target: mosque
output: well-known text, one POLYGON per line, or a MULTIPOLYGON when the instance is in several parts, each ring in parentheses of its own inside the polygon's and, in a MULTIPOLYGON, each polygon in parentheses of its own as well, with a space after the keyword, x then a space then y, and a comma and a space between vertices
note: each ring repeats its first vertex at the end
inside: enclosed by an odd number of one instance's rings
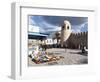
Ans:
POLYGON ((60 37, 59 40, 56 39, 58 38, 52 39, 54 38, 48 38, 49 35, 45 33, 40 33, 40 30, 38 26, 33 25, 29 25, 28 36, 28 41, 29 53, 31 53, 34 47, 35 49, 35 50, 39 51, 39 47, 40 45, 44 45, 48 46, 48 45, 53 47, 53 45, 58 45, 58 41, 59 41, 59 48, 65 48, 65 47, 73 49, 81 49, 84 45, 87 49, 88 47, 88 41, 87 40, 88 36, 88 32, 74 33, 72 33, 71 23, 69 21, 65 20, 64 19, 64 23, 62 27, 61 26, 61 31, 59 33, 60 37))

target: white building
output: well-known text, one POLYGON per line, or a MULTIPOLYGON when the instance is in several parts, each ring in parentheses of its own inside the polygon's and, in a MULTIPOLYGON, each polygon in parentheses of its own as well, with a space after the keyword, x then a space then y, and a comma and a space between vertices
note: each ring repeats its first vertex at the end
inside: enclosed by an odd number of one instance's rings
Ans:
POLYGON ((57 44, 57 39, 54 39, 53 42, 53 44, 57 44))
POLYGON ((47 38, 45 41, 46 45, 52 45, 53 43, 53 39, 51 38, 47 38))
POLYGON ((57 39, 48 38, 44 41, 46 45, 50 45, 57 44, 57 39))

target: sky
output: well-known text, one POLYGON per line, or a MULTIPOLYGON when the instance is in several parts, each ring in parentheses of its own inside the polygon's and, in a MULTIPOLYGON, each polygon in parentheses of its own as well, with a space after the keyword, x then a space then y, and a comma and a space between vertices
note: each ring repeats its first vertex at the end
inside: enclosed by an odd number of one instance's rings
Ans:
POLYGON ((60 31, 61 30, 61 26, 63 26, 63 24, 64 20, 68 20, 71 24, 72 28, 72 32, 75 33, 84 32, 88 31, 88 18, 86 17, 77 17, 63 16, 40 16, 34 15, 36 16, 29 16, 29 25, 35 26, 39 27, 41 33, 47 33, 55 31, 60 31))

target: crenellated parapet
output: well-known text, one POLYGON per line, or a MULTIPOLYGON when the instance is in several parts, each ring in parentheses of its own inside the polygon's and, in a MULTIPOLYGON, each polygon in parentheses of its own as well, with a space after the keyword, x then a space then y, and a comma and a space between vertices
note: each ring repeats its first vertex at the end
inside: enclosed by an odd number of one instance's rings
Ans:
POLYGON ((87 49, 88 47, 88 32, 83 32, 79 33, 71 33, 70 37, 69 38, 66 42, 68 48, 70 48, 81 49, 84 45, 87 49))

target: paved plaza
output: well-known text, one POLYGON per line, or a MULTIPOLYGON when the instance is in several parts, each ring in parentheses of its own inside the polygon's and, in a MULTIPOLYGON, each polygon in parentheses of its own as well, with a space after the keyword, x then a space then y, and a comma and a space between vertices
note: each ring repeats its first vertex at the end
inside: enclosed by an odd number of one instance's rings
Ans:
POLYGON ((47 62, 39 64, 35 64, 31 59, 31 58, 28 57, 28 65, 31 66, 38 66, 51 65, 72 65, 77 64, 75 65, 83 64, 87 64, 88 62, 88 58, 87 54, 83 54, 82 55, 81 50, 73 49, 66 49, 56 48, 53 48, 45 50, 49 53, 53 53, 51 54, 57 56, 61 56, 65 57, 61 59, 56 61, 47 62))

